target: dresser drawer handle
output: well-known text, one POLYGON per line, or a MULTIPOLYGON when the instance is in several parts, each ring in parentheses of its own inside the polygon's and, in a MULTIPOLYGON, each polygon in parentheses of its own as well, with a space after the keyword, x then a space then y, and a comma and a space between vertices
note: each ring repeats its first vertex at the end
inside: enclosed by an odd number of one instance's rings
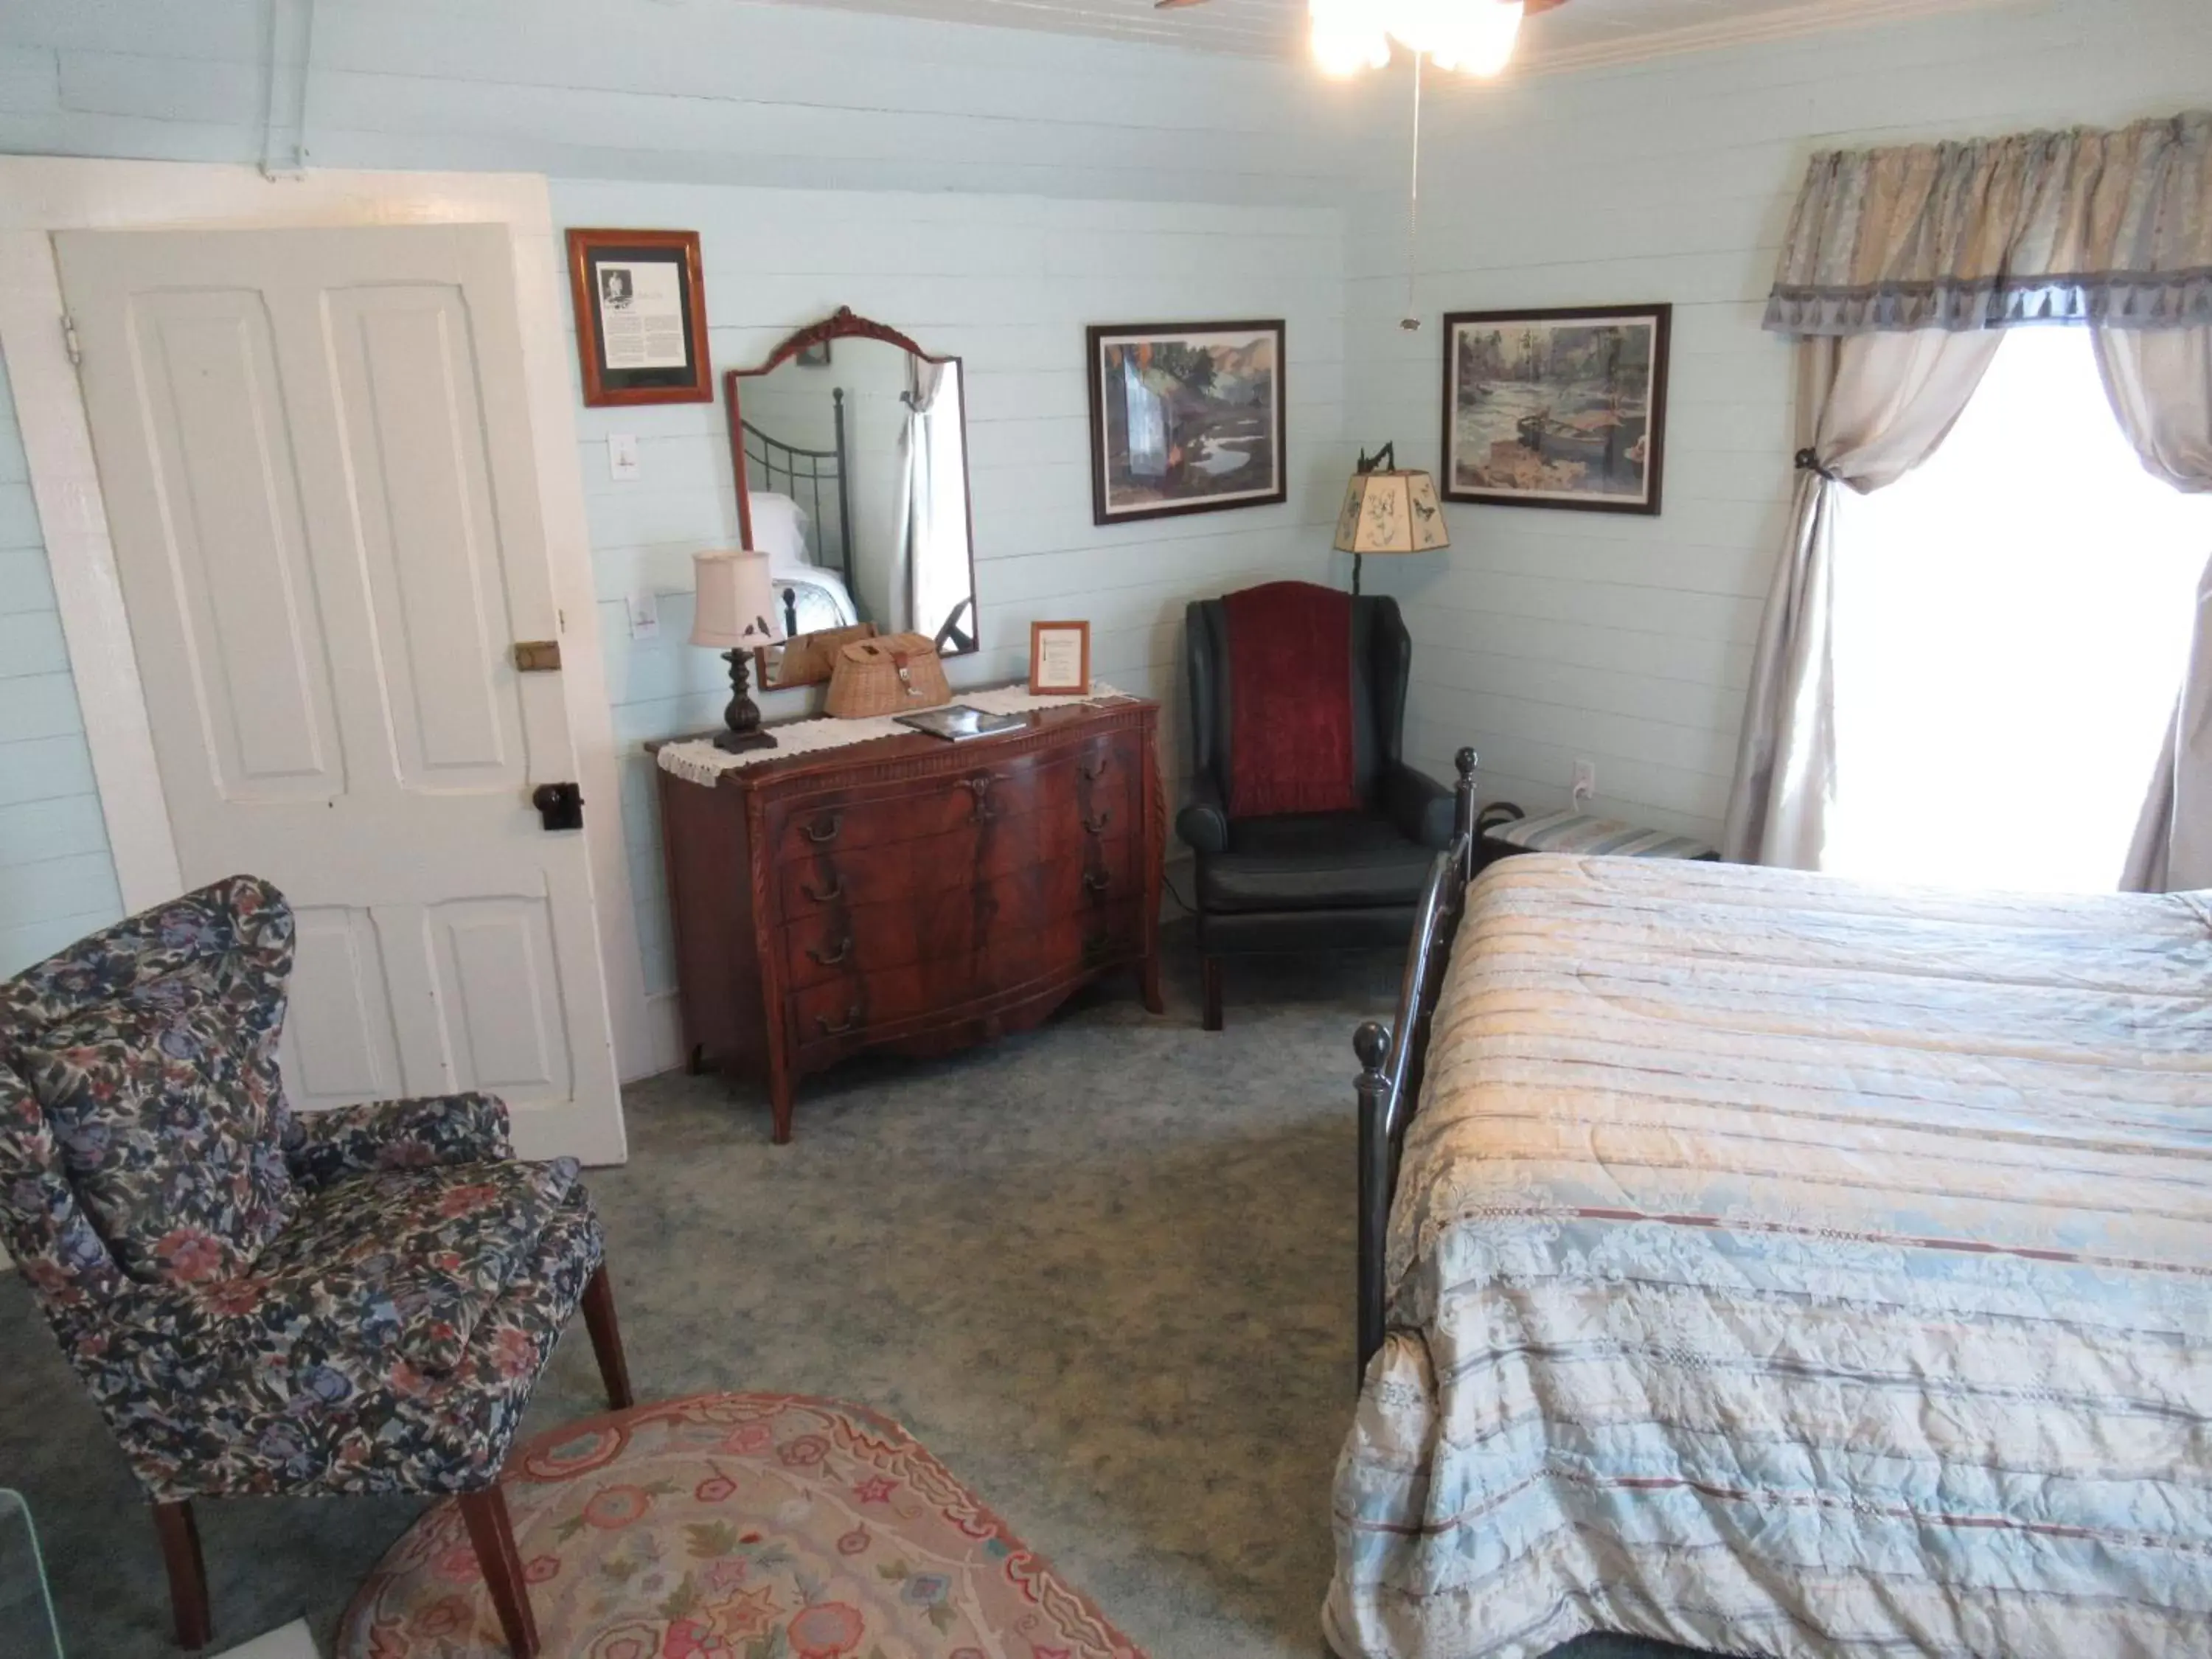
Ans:
POLYGON ((834 1037, 848 1034, 856 1030, 861 1022, 864 1011, 858 1006, 854 1006, 843 1024, 835 1024, 826 1016, 817 1016, 817 1023, 824 1036, 834 1037))
POLYGON ((1095 961, 1109 954, 1113 947, 1113 939, 1110 933, 1103 932, 1092 935, 1085 940, 1084 950, 1086 961, 1095 961))
POLYGON ((1095 782, 1103 777, 1110 769, 1110 761, 1103 760, 1094 766, 1086 764, 1080 768, 1081 775, 1085 781, 1095 782))
POLYGON ((810 825, 803 827, 802 833, 809 842, 817 845, 824 845, 835 841, 842 830, 842 813, 832 813, 823 826, 810 825))
POLYGON ((842 899, 845 892, 841 878, 833 878, 827 891, 817 890, 811 883, 804 886, 801 890, 807 898, 818 904, 828 904, 842 899))
POLYGON ((833 950, 827 952, 810 946, 807 955, 819 966, 834 967, 844 963, 852 956, 855 942, 854 938, 848 934, 833 950))
POLYGON ((1105 872, 1091 872, 1085 876, 1084 884, 1085 890, 1095 894, 1103 894, 1108 891, 1111 884, 1111 877, 1105 872))
POLYGON ((1083 825, 1087 833, 1095 837, 1102 835, 1111 823, 1111 812, 1102 812, 1094 817, 1085 820, 1083 825))
POLYGON ((997 816, 989 805, 989 793, 995 783, 1000 781, 996 775, 987 773, 957 780, 958 787, 969 790, 975 801, 970 823, 981 824, 994 822, 997 816))

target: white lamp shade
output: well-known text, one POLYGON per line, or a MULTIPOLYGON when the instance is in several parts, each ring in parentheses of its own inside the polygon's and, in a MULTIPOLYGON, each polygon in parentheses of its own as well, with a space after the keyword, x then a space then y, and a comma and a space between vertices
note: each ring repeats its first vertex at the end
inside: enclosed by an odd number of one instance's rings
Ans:
POLYGON ((744 551, 714 551, 695 555, 696 605, 691 644, 724 650, 761 648, 784 638, 767 553, 744 551))
POLYGON ((1413 554, 1449 547, 1449 538, 1431 474, 1416 471, 1378 471, 1354 476, 1340 521, 1335 547, 1339 551, 1360 555, 1413 554))

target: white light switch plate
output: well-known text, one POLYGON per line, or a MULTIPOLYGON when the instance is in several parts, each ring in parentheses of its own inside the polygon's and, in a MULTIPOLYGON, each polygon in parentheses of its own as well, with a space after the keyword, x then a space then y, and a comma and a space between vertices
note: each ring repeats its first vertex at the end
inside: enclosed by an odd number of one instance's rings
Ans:
POLYGON ((660 633, 660 619, 657 593, 647 592, 632 593, 629 598, 628 605, 631 638, 635 641, 658 640, 660 633))
POLYGON ((634 480, 641 476, 641 464, 637 437, 633 434, 610 434, 607 442, 611 477, 618 481, 634 480))

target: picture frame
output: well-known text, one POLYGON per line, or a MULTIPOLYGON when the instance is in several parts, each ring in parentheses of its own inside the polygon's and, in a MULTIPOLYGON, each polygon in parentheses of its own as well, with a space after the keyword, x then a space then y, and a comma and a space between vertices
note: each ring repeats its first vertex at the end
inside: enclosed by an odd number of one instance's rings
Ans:
POLYGON ((1098 526, 1279 504, 1288 500, 1286 324, 1277 320, 1097 325, 1087 330, 1094 521, 1098 526))
POLYGON ((1454 502, 1658 516, 1662 507, 1672 308, 1670 304, 1453 313, 1444 318, 1442 493, 1454 502))
POLYGON ((1087 621, 1041 622, 1032 623, 1029 690, 1031 696, 1087 696, 1092 688, 1091 625, 1087 621))
POLYGON ((713 402, 714 395, 698 233, 688 231, 574 228, 566 233, 585 404, 598 407, 713 402))

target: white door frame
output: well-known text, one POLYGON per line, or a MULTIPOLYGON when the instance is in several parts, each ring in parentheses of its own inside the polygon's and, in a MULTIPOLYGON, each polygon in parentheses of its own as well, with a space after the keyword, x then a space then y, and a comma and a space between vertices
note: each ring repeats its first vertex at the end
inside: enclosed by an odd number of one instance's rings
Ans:
POLYGON ((673 1037, 649 1012, 622 828, 618 775, 587 532, 572 392, 572 338, 546 181, 536 175, 316 172, 303 179, 270 181, 252 168, 206 164, 0 156, 0 333, 124 907, 133 912, 176 896, 182 884, 96 470, 88 414, 61 325, 64 308, 49 233, 64 229, 320 228, 430 223, 503 223, 513 239, 548 556, 563 625, 563 684, 586 810, 586 833, 618 1070, 627 1080, 675 1064, 673 1037))

